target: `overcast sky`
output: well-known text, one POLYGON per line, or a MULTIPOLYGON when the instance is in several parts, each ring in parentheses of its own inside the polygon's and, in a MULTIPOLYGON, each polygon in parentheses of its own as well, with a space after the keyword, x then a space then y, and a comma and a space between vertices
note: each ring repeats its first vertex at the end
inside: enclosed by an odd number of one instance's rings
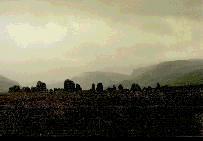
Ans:
POLYGON ((22 84, 27 84, 40 79, 46 82, 61 80, 78 74, 82 72, 99 70, 104 71, 110 71, 124 73, 131 73, 132 69, 139 67, 157 63, 163 61, 196 58, 203 58, 203 41, 201 40, 203 35, 203 0, 0 0, 0 62, 1 66, 0 73, 3 75, 18 81, 22 84))

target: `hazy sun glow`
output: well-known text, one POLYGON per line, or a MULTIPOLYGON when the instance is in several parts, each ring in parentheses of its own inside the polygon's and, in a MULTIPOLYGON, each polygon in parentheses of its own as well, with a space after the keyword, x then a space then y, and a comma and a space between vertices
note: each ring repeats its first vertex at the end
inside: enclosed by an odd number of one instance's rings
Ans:
POLYGON ((10 24, 7 26, 7 30, 9 35, 12 40, 16 42, 16 43, 19 47, 23 47, 25 48, 30 46, 28 45, 39 44, 50 44, 63 40, 63 39, 66 35, 67 31, 67 28, 63 26, 53 23, 47 23, 46 25, 40 26, 36 26, 26 23, 21 23, 19 24, 10 24))

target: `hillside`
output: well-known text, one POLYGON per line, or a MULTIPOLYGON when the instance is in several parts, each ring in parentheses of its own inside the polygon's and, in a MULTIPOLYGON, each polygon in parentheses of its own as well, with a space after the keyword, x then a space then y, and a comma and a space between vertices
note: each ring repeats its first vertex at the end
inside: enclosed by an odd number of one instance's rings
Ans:
POLYGON ((18 82, 11 80, 5 77, 0 75, 0 92, 6 92, 10 89, 8 88, 14 85, 19 85, 18 82))
POLYGON ((180 77, 179 77, 175 80, 171 82, 168 83, 171 85, 177 85, 175 86, 180 85, 196 85, 203 84, 203 69, 199 69, 201 70, 196 70, 192 72, 185 74, 180 77))
POLYGON ((94 72, 87 72, 80 75, 72 78, 73 81, 74 79, 74 82, 79 83, 82 87, 82 88, 86 89, 90 89, 92 84, 93 83, 98 84, 96 83, 102 82, 104 87, 112 86, 112 85, 124 80, 129 79, 129 76, 124 74, 109 72, 101 72, 98 71, 94 72))
POLYGON ((201 71, 202 69, 203 71, 203 60, 178 60, 176 61, 171 61, 165 62, 155 65, 140 69, 134 70, 130 77, 130 78, 131 79, 120 82, 122 84, 126 87, 130 87, 132 83, 138 83, 142 86, 149 86, 147 85, 155 86, 157 82, 161 83, 162 85, 169 84, 175 85, 178 84, 185 84, 184 80, 185 82, 186 78, 188 82, 192 83, 192 81, 197 81, 199 82, 197 83, 201 83, 201 82, 198 75, 200 75, 201 71), (195 75, 196 79, 194 80, 193 75, 195 75), (191 79, 190 81, 188 80, 191 79))
MULTIPOLYGON (((97 71, 93 72, 86 72, 72 78, 70 79, 77 83, 81 85, 83 89, 90 89, 93 82, 95 85, 100 82, 102 82, 104 87, 110 86, 124 80, 129 79, 129 76, 124 74, 109 72, 103 72, 97 71)), ((64 82, 62 81, 59 82, 51 84, 47 84, 48 88, 63 88, 64 82)))
MULTIPOLYGON (((94 72, 86 72, 72 78, 71 78, 75 83, 79 83, 82 87, 84 89, 90 89, 93 82, 94 83, 102 82, 105 88, 114 84, 119 85, 117 84, 121 84, 126 88, 130 88, 132 83, 137 83, 144 87, 145 86, 156 86, 157 81, 158 82, 162 85, 175 85, 194 84, 198 84, 203 83, 203 60, 179 60, 175 61, 169 61, 154 65, 151 66, 134 69, 131 75, 127 75, 118 73, 108 72, 102 72, 98 71, 94 72)), ((52 84, 48 84, 48 88, 63 88, 63 81, 62 81, 52 84)))

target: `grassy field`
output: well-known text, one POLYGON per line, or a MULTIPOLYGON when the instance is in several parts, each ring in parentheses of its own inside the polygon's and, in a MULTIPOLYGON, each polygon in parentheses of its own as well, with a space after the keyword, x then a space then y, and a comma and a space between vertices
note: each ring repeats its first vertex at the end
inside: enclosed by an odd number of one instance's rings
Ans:
POLYGON ((195 136, 200 134, 199 132, 201 128, 200 120, 192 106, 178 106, 167 104, 165 104, 158 99, 154 100, 156 103, 150 103, 153 101, 143 97, 137 97, 133 95, 117 94, 104 94, 102 95, 90 93, 75 93, 69 94, 64 92, 64 93, 55 94, 29 93, 18 93, 4 94, 0 96, 0 135, 34 136, 105 136, 109 137, 128 136, 183 136, 190 135, 195 136))

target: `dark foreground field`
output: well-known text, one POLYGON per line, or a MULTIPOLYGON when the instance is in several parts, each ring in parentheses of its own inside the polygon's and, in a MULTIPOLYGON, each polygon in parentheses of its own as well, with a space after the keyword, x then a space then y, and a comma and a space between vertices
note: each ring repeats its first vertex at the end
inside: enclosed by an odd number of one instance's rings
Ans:
POLYGON ((201 131, 202 97, 200 96, 179 96, 173 97, 163 96, 153 96, 149 97, 143 96, 138 96, 134 94, 129 95, 123 94, 98 94, 81 92, 77 94, 69 94, 65 93, 59 94, 23 93, 4 94, 0 96, 0 135, 36 136, 105 136, 109 137, 128 136, 201 136, 201 131))

